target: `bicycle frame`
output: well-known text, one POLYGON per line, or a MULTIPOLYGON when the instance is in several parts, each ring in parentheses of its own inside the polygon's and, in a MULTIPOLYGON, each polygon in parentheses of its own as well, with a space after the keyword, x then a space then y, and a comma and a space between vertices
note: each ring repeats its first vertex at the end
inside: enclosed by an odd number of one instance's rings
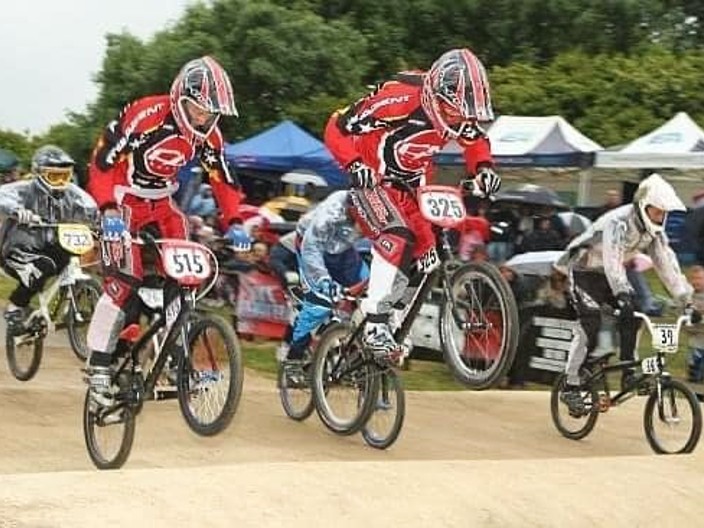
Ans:
MULTIPOLYGON (((652 346, 657 349, 655 354, 643 360, 636 359, 616 362, 612 364, 604 363, 610 355, 598 360, 595 371, 590 374, 585 382, 586 387, 600 384, 609 399, 609 406, 618 405, 632 398, 635 394, 635 390, 648 378, 655 378, 658 382, 659 391, 659 380, 664 377, 670 377, 669 373, 664 370, 665 365, 664 356, 668 350, 672 353, 676 352, 668 343, 662 343, 660 347, 652 346), (654 372, 650 373, 641 372, 635 376, 615 396, 610 396, 607 376, 608 372, 624 371, 632 368, 642 366, 644 361, 655 359, 654 372)), ((655 337, 656 326, 646 314, 635 311, 634 316, 644 322, 650 335, 655 337)), ((674 325, 673 333, 678 336, 684 323, 689 324, 689 316, 682 314, 674 325)))
MULTIPOLYGON (((64 268, 55 281, 47 288, 38 294, 39 307, 29 314, 25 320, 30 321, 34 320, 40 316, 46 323, 49 331, 53 332, 60 328, 52 319, 49 310, 49 306, 63 287, 75 285, 78 281, 90 279, 90 276, 81 269, 79 257, 71 255, 68 265, 64 268)), ((67 289, 67 293, 69 297, 68 301, 73 304, 75 309, 75 301, 72 290, 67 289)))

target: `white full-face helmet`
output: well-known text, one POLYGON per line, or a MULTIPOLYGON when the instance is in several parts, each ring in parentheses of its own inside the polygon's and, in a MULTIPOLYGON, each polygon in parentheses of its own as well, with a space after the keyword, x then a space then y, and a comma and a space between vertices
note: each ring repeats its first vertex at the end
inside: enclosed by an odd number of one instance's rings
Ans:
POLYGON ((686 211, 686 207, 676 193, 673 187, 659 174, 654 173, 641 182, 634 196, 634 205, 637 217, 644 230, 652 235, 655 235, 664 231, 668 213, 675 211, 686 211), (648 213, 648 207, 653 207, 662 210, 665 214, 661 222, 655 222, 648 213))

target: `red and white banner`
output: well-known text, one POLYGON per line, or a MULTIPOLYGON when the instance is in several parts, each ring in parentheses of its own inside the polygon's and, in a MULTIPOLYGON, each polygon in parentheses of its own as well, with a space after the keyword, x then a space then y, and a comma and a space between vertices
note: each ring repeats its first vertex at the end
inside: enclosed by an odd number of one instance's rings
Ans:
POLYGON ((236 314, 237 318, 237 332, 267 338, 282 339, 287 326, 291 320, 292 312, 279 282, 275 277, 256 271, 239 274, 239 289, 236 314))

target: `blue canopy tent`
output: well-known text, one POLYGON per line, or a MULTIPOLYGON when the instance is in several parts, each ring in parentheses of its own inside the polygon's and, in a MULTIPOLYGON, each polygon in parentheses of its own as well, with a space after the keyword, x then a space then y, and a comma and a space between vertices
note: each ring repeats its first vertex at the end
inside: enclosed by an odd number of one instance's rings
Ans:
POLYGON ((330 187, 347 187, 348 177, 326 148, 324 144, 289 120, 285 120, 277 125, 254 136, 237 143, 225 145, 225 154, 227 161, 236 169, 248 169, 283 173, 297 169, 303 169, 312 170, 324 178, 330 187))

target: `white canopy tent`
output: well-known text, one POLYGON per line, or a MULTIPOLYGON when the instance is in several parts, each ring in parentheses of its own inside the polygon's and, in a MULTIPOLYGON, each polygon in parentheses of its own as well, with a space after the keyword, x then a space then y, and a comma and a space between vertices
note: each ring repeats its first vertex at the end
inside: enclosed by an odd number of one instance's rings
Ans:
POLYGON ((662 168, 687 169, 704 168, 704 130, 697 125, 687 113, 679 112, 667 122, 649 133, 638 138, 619 150, 615 151, 604 151, 597 153, 595 164, 596 168, 619 168, 652 169, 662 168))
MULTIPOLYGON (((499 165, 510 166, 556 167, 581 166, 585 164, 584 160, 593 153, 602 149, 600 145, 588 138, 560 116, 519 116, 503 115, 498 118, 488 131, 494 158, 499 165)), ((451 142, 438 154, 438 164, 463 164, 461 150, 455 142, 451 142)))

